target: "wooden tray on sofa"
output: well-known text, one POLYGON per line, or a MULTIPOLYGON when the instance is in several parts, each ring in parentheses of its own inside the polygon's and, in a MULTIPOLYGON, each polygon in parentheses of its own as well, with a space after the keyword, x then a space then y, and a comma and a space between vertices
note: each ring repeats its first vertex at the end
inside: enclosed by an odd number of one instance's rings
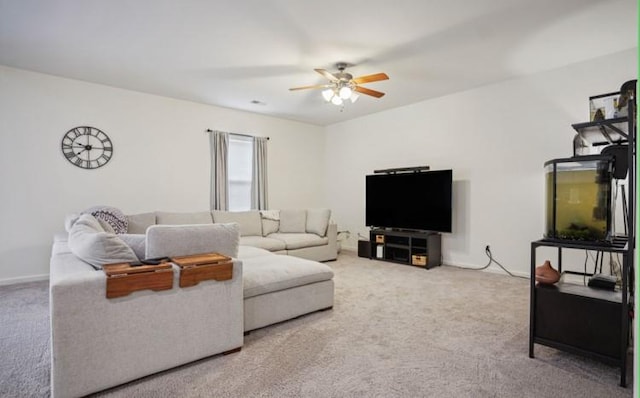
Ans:
POLYGON ((107 264, 102 267, 106 275, 106 298, 112 298, 126 296, 135 291, 150 289, 156 291, 167 290, 173 288, 173 272, 171 264, 168 260, 156 265, 144 265, 134 266, 130 263, 121 263, 107 264))
POLYGON ((197 285, 200 281, 211 280, 222 281, 232 279, 233 275, 233 263, 231 258, 217 253, 205 253, 186 256, 172 257, 171 261, 180 267, 180 272, 179 287, 188 287, 197 285))

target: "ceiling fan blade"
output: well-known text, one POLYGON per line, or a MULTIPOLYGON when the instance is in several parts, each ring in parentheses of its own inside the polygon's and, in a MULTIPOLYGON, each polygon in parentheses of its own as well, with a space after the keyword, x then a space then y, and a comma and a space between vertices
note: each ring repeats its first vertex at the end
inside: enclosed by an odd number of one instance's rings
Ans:
POLYGON ((339 79, 337 78, 332 74, 324 69, 314 69, 316 72, 322 75, 329 80, 333 82, 337 82, 339 79))
POLYGON ((359 84, 378 81, 384 80, 388 80, 390 78, 384 73, 376 73, 378 74, 374 74, 357 77, 352 79, 352 80, 355 84, 359 84))
POLYGON ((307 89, 315 89, 331 87, 333 85, 327 84, 322 84, 320 85, 316 85, 297 87, 291 88, 288 90, 293 91, 307 89))
POLYGON ((353 89, 356 91, 363 94, 369 95, 374 97, 379 98, 385 95, 385 93, 374 90, 373 90, 359 86, 357 86, 353 89))

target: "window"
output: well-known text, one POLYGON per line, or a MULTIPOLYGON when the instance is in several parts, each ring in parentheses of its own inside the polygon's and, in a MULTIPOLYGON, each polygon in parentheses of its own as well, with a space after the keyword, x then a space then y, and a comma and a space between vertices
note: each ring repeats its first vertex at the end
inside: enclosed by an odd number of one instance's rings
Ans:
POLYGON ((253 141, 251 137, 247 137, 231 134, 229 135, 228 158, 228 179, 229 211, 245 211, 251 209, 251 198, 253 154, 253 141))

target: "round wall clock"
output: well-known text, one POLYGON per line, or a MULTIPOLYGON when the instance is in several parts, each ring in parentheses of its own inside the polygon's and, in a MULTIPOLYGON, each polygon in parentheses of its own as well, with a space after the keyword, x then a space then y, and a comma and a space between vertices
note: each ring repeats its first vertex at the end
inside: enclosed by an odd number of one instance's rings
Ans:
POLYGON ((61 143, 62 152, 67 160, 78 167, 86 169, 94 169, 105 165, 111 159, 113 152, 113 146, 109 137, 102 131, 94 127, 86 126, 81 126, 70 129, 64 136, 61 143))

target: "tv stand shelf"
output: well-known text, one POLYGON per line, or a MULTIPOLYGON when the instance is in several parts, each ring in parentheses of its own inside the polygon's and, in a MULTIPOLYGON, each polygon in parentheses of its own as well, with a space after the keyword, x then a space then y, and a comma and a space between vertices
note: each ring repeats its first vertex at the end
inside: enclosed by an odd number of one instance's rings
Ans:
POLYGON ((386 261, 423 267, 427 269, 441 265, 441 236, 439 233, 427 231, 402 231, 378 228, 370 230, 370 237, 371 249, 370 258, 386 261))

